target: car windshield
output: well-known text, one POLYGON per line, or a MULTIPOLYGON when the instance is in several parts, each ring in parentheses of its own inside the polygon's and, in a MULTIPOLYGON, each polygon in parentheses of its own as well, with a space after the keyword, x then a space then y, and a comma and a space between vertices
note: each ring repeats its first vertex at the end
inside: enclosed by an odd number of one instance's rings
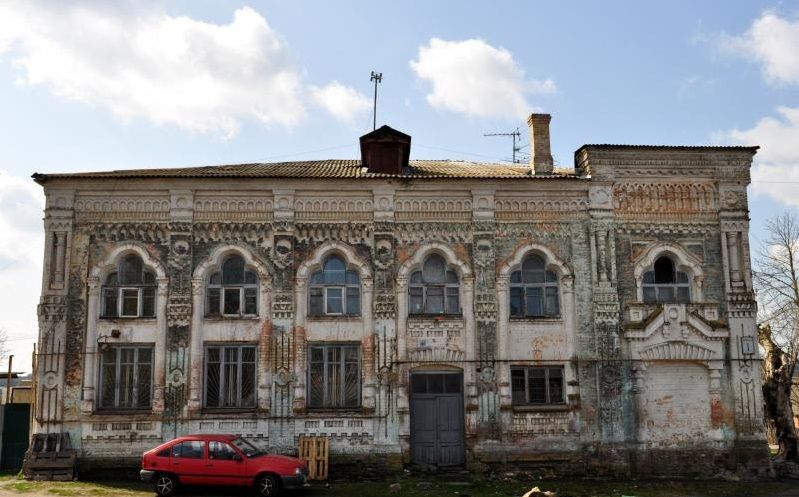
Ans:
POLYGON ((231 443, 245 454, 249 458, 250 458, 265 454, 265 452, 257 448, 253 444, 246 440, 240 437, 239 437, 232 440, 231 443))

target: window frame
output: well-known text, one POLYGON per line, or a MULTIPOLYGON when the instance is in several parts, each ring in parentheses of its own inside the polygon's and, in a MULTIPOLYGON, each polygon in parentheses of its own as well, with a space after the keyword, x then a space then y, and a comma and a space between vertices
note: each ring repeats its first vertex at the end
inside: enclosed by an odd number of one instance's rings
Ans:
POLYGON ((99 351, 98 370, 98 395, 96 395, 96 407, 98 411, 142 411, 151 410, 153 406, 154 376, 155 348, 154 344, 104 344, 105 348, 99 351), (136 406, 119 406, 120 401, 122 358, 122 350, 134 350, 133 371, 133 383, 130 397, 136 399, 136 406), (149 391, 147 405, 139 405, 139 372, 141 364, 139 357, 139 350, 149 350, 150 354, 149 371, 149 391), (114 371, 114 400, 111 405, 104 405, 104 391, 106 386, 104 377, 105 353, 108 349, 115 350, 114 371))
POLYGON ((358 271, 352 268, 344 256, 337 254, 331 254, 325 257, 318 269, 312 272, 309 281, 307 295, 307 316, 311 318, 338 317, 357 317, 362 316, 363 300, 363 293, 361 277, 358 271), (325 266, 331 258, 338 258, 344 264, 344 282, 340 283, 324 283, 325 266), (341 294, 341 312, 333 312, 329 311, 329 303, 328 294, 330 289, 340 290, 341 294), (354 313, 349 313, 350 299, 355 299, 349 295, 351 289, 357 289, 358 310, 354 313), (313 293, 317 293, 321 289, 321 313, 314 312, 313 299, 319 297, 313 293), (353 274, 357 279, 357 283, 351 283, 347 282, 349 274, 353 274), (315 283, 314 280, 317 274, 322 274, 323 283, 315 283))
POLYGON ((117 264, 115 270, 107 274, 100 290, 99 319, 151 319, 156 317, 157 311, 158 284, 155 272, 147 268, 141 256, 134 253, 122 257, 117 264), (126 261, 133 257, 137 258, 141 269, 141 283, 134 283, 120 282, 120 278, 127 272, 123 268, 126 261), (125 292, 136 291, 136 314, 125 314, 125 292), (144 294, 149 289, 152 293, 152 314, 145 314, 144 294), (108 292, 113 294, 116 301, 114 307, 115 313, 111 315, 105 313, 108 307, 108 292), (114 276, 116 282, 110 285, 108 281, 114 276), (149 278, 152 282, 146 282, 149 278))
POLYGON ((204 318, 219 319, 242 318, 257 318, 260 314, 259 310, 260 300, 260 289, 261 279, 256 270, 248 266, 244 257, 238 254, 231 254, 221 260, 222 261, 208 277, 205 285, 204 318), (241 258, 243 263, 243 281, 239 283, 224 283, 224 264, 232 257, 241 258), (234 290, 239 290, 238 313, 226 313, 226 307, 227 293, 234 290), (247 313, 247 290, 254 290, 255 298, 254 313, 247 313), (218 309, 212 312, 211 297, 212 290, 217 292, 218 309), (255 283, 247 283, 247 273, 254 275, 255 283), (213 278, 219 274, 219 283, 212 283, 213 278))
POLYGON ((682 271, 678 266, 677 262, 673 256, 666 254, 660 254, 653 262, 643 273, 641 280, 641 301, 646 304, 687 304, 693 301, 693 290, 691 282, 692 274, 688 271, 682 271), (671 282, 657 282, 657 272, 655 267, 661 259, 668 259, 672 266, 671 282), (671 298, 661 298, 661 293, 665 293, 666 290, 670 290, 672 294, 671 298), (647 290, 654 291, 654 298, 647 298, 647 290), (686 297, 681 297, 680 289, 685 289, 686 297), (651 275, 652 282, 647 282, 648 275, 651 275), (683 275, 686 281, 679 281, 683 275))
POLYGON ((462 316, 463 312, 461 289, 461 277, 455 269, 451 268, 449 263, 443 255, 435 253, 425 256, 420 266, 410 273, 408 288, 408 315, 413 316, 462 316), (444 282, 425 282, 423 267, 431 256, 439 256, 444 264, 444 282), (442 312, 427 311, 430 300, 429 290, 440 291, 440 295, 434 295, 442 299, 442 312), (413 308, 414 301, 419 295, 413 296, 414 291, 421 291, 421 312, 415 312, 413 308), (457 303, 457 311, 453 312, 449 311, 453 298, 457 303), (456 282, 447 282, 447 276, 450 272, 455 276, 456 282), (416 274, 419 274, 419 282, 413 282, 416 274))
MULTIPOLYGON (((258 408, 258 344, 250 342, 226 342, 222 343, 208 343, 203 346, 203 379, 202 404, 204 410, 252 410, 258 408), (225 360, 225 350, 233 348, 238 349, 236 365, 236 379, 235 383, 237 387, 236 398, 236 405, 232 406, 219 405, 224 403, 226 397, 225 382, 227 371, 225 366, 229 363, 225 360), (219 367, 217 391, 218 401, 217 405, 208 405, 209 375, 208 373, 209 359, 208 350, 214 348, 219 349, 219 367), (243 367, 245 363, 243 359, 243 352, 244 348, 252 348, 254 358, 251 363, 253 367, 252 382, 252 405, 242 405, 243 367)), ((248 360, 246 364, 251 364, 248 360)))
POLYGON ((306 406, 309 410, 319 411, 324 410, 348 410, 361 409, 363 405, 363 360, 361 344, 353 342, 333 342, 315 343, 311 342, 307 347, 307 357, 308 363, 306 379, 307 379, 306 406), (355 388, 357 395, 357 402, 353 405, 346 405, 346 392, 347 388, 346 377, 346 367, 348 363, 346 359, 345 348, 355 349, 357 356, 357 381, 355 388), (311 388, 312 383, 313 365, 319 362, 311 360, 314 349, 322 349, 322 401, 320 405, 315 405, 311 388), (328 388, 329 384, 328 377, 329 364, 338 364, 340 377, 340 393, 341 405, 333 405, 329 400, 328 388), (340 360, 336 363, 331 363, 328 359, 328 351, 332 348, 340 348, 340 360))
POLYGON ((557 271, 549 268, 546 257, 534 253, 526 254, 518 266, 509 273, 508 294, 508 314, 511 319, 558 319, 562 317, 562 304, 560 279, 557 271), (542 264, 540 270, 543 274, 543 282, 524 282, 524 265, 527 260, 534 257, 538 258, 542 264), (528 301, 531 297, 530 293, 535 290, 540 291, 540 298, 541 314, 531 314, 528 308, 528 301), (521 313, 514 313, 512 302, 513 303, 515 290, 521 292, 521 313), (549 313, 547 300, 552 295, 548 295, 548 290, 554 289, 556 313, 549 313), (513 279, 515 274, 519 274, 519 281, 514 283, 513 279), (550 274, 554 280, 549 281, 550 274))
POLYGON ((535 407, 562 406, 566 405, 566 388, 565 366, 541 366, 517 365, 510 367, 511 399, 513 407, 535 407), (532 371, 544 371, 545 402, 533 402, 530 398, 530 381, 532 371), (524 371, 524 386, 525 402, 517 402, 514 393, 514 375, 516 371, 524 371), (552 402, 550 388, 550 371, 557 370, 560 375, 560 386, 561 400, 552 402))

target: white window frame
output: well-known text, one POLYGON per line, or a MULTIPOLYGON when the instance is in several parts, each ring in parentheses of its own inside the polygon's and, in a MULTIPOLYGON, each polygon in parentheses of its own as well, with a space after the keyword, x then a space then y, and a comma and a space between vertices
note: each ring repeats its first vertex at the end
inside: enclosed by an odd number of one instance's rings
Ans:
POLYGON ((323 286, 324 312, 325 315, 336 316, 344 315, 346 312, 346 287, 342 286, 323 286), (334 312, 330 311, 328 305, 329 301, 328 296, 329 290, 338 290, 340 293, 339 298, 340 302, 341 312, 334 312))

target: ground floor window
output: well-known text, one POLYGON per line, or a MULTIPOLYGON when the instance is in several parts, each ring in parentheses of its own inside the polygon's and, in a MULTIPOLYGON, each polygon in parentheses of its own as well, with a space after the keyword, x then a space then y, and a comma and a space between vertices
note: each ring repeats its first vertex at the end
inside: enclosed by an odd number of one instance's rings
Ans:
POLYGON ((99 408, 112 409, 147 409, 151 408, 152 383, 153 349, 149 346, 107 346, 100 352, 100 385, 99 408))
POLYGON ((322 344, 309 346, 309 372, 308 382, 309 386, 308 407, 313 408, 355 408, 360 406, 360 346, 352 344, 322 344))
POLYGON ((560 404, 564 403, 564 374, 563 367, 511 367, 512 401, 513 405, 527 405, 560 404))
POLYGON ((212 345, 205 348, 205 386, 204 405, 208 408, 246 408, 255 407, 256 361, 256 345, 212 345))

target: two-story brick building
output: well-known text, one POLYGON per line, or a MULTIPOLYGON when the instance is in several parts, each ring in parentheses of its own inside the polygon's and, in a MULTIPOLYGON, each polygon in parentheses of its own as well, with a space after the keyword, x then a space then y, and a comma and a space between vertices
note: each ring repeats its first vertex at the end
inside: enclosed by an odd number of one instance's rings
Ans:
POLYGON ((574 169, 553 168, 549 142, 549 115, 530 116, 532 161, 529 166, 409 159, 411 137, 385 126, 361 138, 361 159, 33 175, 46 192, 44 273, 41 299, 36 431, 69 434, 84 461, 136 459, 140 452, 176 435, 194 432, 233 432, 249 437, 274 450, 291 452, 302 433, 330 436, 334 462, 357 460, 370 464, 451 466, 505 463, 541 464, 572 472, 704 473, 767 468, 748 243, 747 184, 755 147, 585 145, 575 152, 574 169))

